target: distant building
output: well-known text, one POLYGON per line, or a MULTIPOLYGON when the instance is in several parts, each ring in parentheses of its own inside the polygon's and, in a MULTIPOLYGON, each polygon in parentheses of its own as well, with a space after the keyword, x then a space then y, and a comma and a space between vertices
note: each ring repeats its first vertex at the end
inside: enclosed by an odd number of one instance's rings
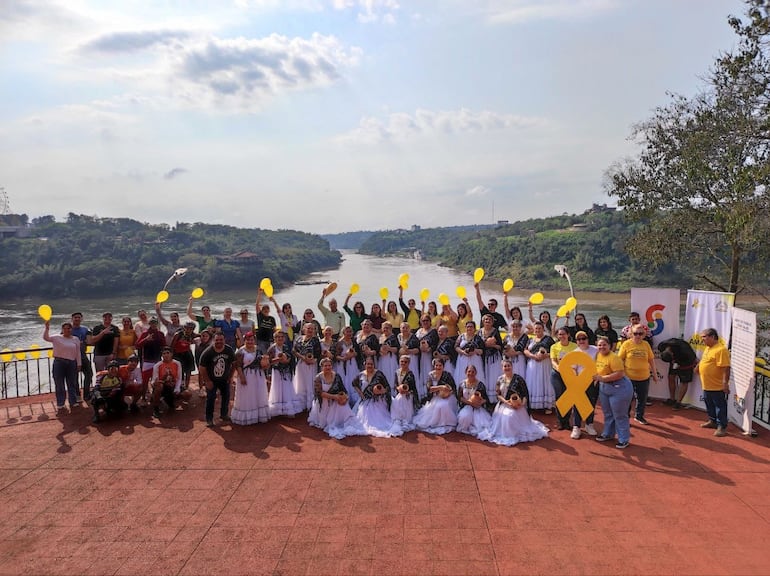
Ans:
POLYGON ((584 214, 601 213, 614 212, 618 209, 615 207, 608 206, 605 204, 601 204, 593 203, 591 208, 585 211, 584 214))
POLYGON ((510 223, 509 220, 505 219, 503 220, 499 220, 497 221, 497 225, 507 225, 510 223))
POLYGON ((417 231, 421 230, 421 226, 416 224, 413 224, 411 228, 411 231, 417 231))
POLYGON ((262 259, 258 254, 245 250, 228 255, 218 256, 217 258, 221 263, 225 263, 239 265, 254 265, 262 263, 262 259))

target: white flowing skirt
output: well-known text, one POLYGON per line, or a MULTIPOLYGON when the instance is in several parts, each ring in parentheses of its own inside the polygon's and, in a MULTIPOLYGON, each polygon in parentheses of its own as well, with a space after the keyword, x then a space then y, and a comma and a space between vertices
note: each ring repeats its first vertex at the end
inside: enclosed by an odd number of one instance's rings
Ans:
POLYGON ((502 374, 502 358, 499 354, 484 361, 484 382, 490 403, 495 403, 497 400, 497 393, 496 388, 498 379, 502 374))
POLYGON ((335 401, 326 399, 320 401, 315 399, 308 418, 309 424, 322 429, 331 437, 340 439, 353 435, 365 435, 366 433, 362 425, 357 419, 349 405, 347 403, 342 405, 335 401))
POLYGON ((484 376, 484 366, 482 357, 474 354, 470 356, 458 355, 454 375, 455 382, 459 383, 466 379, 465 373, 468 365, 474 365, 477 371, 477 377, 481 380, 484 376))
POLYGON ((273 368, 270 391, 268 396, 269 404, 269 413, 271 417, 280 416, 293 416, 303 410, 304 406, 295 395, 291 373, 289 373, 284 377, 279 370, 273 368))
POLYGON ((480 434, 488 429, 492 421, 492 417, 484 407, 475 408, 469 405, 465 405, 459 412, 458 417, 457 431, 463 433, 478 437, 480 434))
POLYGON ((551 409, 555 401, 555 395, 550 380, 551 371, 552 369, 551 363, 547 358, 540 362, 533 360, 528 360, 525 379, 529 391, 530 407, 533 409, 551 409))
POLYGON ((546 426, 529 415, 525 407, 514 409, 507 405, 498 403, 493 415, 491 424, 487 431, 479 435, 479 439, 507 446, 513 446, 520 442, 526 442, 535 441, 547 437, 549 432, 546 426))
POLYGON ((342 379, 346 391, 348 395, 350 408, 354 406, 361 399, 353 386, 353 383, 360 374, 355 358, 342 362, 337 362, 335 369, 342 379))
POLYGON ((304 410, 311 410, 314 396, 314 379, 319 370, 315 363, 309 364, 301 361, 296 365, 293 381, 294 391, 295 395, 299 398, 304 410))
POLYGON ((457 423, 457 415, 458 407, 456 398, 453 395, 448 398, 442 398, 439 396, 435 396, 419 410, 413 419, 416 429, 434 434, 444 434, 455 430, 457 423))
POLYGON ((378 368, 385 376, 391 389, 392 394, 395 389, 394 382, 395 378, 395 374, 398 368, 398 361, 396 353, 391 353, 380 357, 378 363, 378 368))
POLYGON ((237 383, 235 390, 235 398, 231 414, 232 424, 247 425, 269 421, 270 416, 267 384, 263 369, 249 369, 244 371, 246 383, 237 383))
POLYGON ((364 399, 357 405, 356 412, 356 416, 363 427, 366 434, 377 437, 386 437, 399 436, 404 433, 398 426, 394 426, 388 408, 386 399, 364 399))
POLYGON ((390 414, 393 422, 398 424, 403 431, 415 430, 415 426, 413 420, 415 414, 413 401, 410 394, 405 395, 400 393, 392 400, 390 414))

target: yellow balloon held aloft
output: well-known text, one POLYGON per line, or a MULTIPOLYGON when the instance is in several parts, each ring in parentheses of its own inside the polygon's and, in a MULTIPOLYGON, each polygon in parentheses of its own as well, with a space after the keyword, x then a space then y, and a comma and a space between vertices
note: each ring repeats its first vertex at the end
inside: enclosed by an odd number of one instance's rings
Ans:
POLYGON ((44 304, 38 307, 38 313, 43 320, 47 322, 51 320, 52 314, 52 309, 48 304, 44 304))
POLYGON ((427 301, 430 295, 430 291, 426 288, 425 288, 420 291, 420 298, 422 302, 427 301))
POLYGON ((0 353, 0 359, 4 362, 10 362, 12 359, 11 349, 6 348, 2 350, 2 353, 0 353))
POLYGON ((194 299, 200 298, 204 295, 204 291, 202 288, 198 287, 191 292, 191 297, 194 299))
POLYGON ((565 302, 565 306, 567 310, 567 311, 571 311, 575 309, 577 305, 577 299, 574 297, 569 297, 565 302))
POLYGON ((510 291, 514 286, 514 281, 509 278, 504 281, 503 286, 503 292, 506 293, 510 291))
POLYGON ((556 315, 558 317, 564 317, 568 314, 569 310, 568 310, 566 305, 567 304, 563 305, 557 310, 556 315))
POLYGON ((481 282, 484 277, 485 273, 484 269, 479 267, 475 269, 473 275, 475 284, 481 282))
POLYGON ((463 286, 458 286, 456 289, 456 293, 459 298, 463 299, 467 297, 467 293, 465 287, 463 286))
POLYGON ((450 301, 448 295, 444 293, 440 293, 438 297, 440 304, 444 306, 448 306, 450 301))
POLYGON ((383 287, 379 290, 379 294, 380 298, 384 300, 387 299, 389 293, 387 287, 383 287))
POLYGON ((543 294, 539 292, 534 292, 529 298, 529 303, 533 304, 535 305, 540 304, 543 302, 544 298, 543 294))
POLYGON ((351 295, 355 294, 359 292, 360 288, 359 284, 355 283, 352 283, 350 287, 349 292, 351 295))
POLYGON ((162 290, 157 293, 156 298, 156 303, 162 303, 166 302, 169 298, 169 294, 166 290, 162 290))
POLYGON ((269 277, 264 277, 260 282, 259 286, 263 291, 265 290, 267 286, 272 286, 271 281, 269 277))
POLYGON ((399 276, 399 287, 404 289, 408 288, 408 282, 410 277, 408 273, 404 273, 399 276))
POLYGON ((31 350, 30 356, 34 359, 39 359, 41 355, 40 348, 41 347, 37 344, 33 344, 29 346, 31 350))
POLYGON ((272 297, 274 293, 274 289, 271 283, 269 283, 264 286, 263 291, 268 298, 272 298, 272 297))

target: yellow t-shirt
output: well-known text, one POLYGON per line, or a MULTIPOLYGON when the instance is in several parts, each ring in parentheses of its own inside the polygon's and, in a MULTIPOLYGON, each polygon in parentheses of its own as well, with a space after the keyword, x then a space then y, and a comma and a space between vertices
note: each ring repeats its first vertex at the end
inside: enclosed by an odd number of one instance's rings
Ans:
POLYGON ((562 345, 558 340, 550 347, 550 358, 558 364, 561 359, 568 353, 577 349, 576 343, 570 341, 567 345, 562 345))
POLYGON ((646 341, 636 344, 631 340, 625 340, 621 346, 618 355, 624 363, 626 376, 632 380, 648 380, 651 372, 650 363, 654 359, 654 355, 650 346, 646 341))
POLYGON ((721 342, 710 347, 706 348, 699 363, 699 372, 701 380, 702 389, 708 391, 719 391, 724 389, 722 382, 724 368, 730 367, 730 356, 729 352, 721 342))
POLYGON ((611 352, 606 355, 597 354, 595 362, 598 375, 605 376, 618 371, 624 370, 624 363, 615 353, 611 352))

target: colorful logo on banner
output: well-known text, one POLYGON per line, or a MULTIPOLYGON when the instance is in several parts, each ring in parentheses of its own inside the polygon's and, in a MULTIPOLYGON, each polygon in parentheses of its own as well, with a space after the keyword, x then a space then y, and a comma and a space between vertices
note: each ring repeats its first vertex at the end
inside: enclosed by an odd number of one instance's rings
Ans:
POLYGON ((659 334, 664 330, 663 311, 665 306, 661 304, 653 304, 646 310, 645 316, 647 324, 651 331, 651 335, 655 336, 659 334))

